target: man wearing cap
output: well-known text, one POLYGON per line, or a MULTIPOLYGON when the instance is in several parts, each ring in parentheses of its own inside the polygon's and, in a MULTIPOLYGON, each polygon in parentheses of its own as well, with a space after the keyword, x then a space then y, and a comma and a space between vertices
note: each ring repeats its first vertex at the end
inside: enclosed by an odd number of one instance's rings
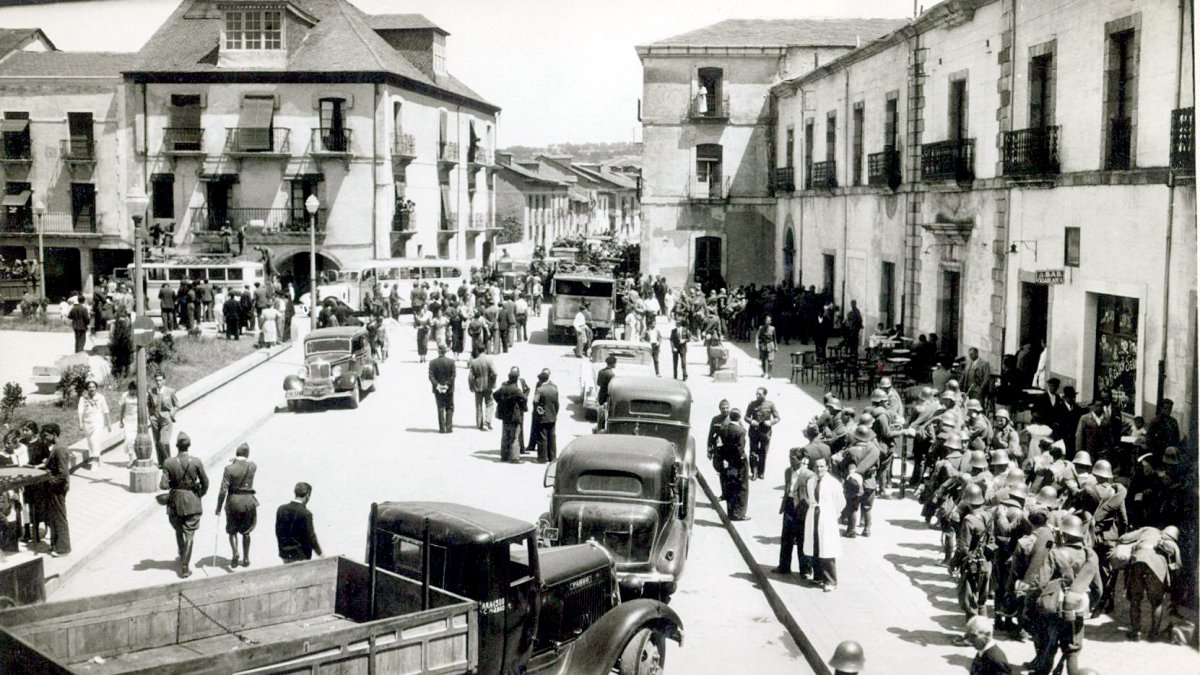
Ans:
POLYGON ((962 517, 955 550, 949 569, 960 571, 957 581, 958 600, 968 619, 984 613, 991 570, 990 550, 994 545, 993 526, 991 513, 983 507, 985 503, 984 490, 977 484, 968 484, 964 489, 960 502, 965 511, 962 517))
POLYGON ((550 379, 551 371, 547 367, 538 374, 532 401, 533 408, 531 430, 529 443, 532 448, 536 448, 539 463, 555 462, 557 455, 556 432, 556 424, 559 407, 559 393, 557 387, 550 379))
POLYGON ((1051 672, 1057 650, 1063 650, 1068 674, 1078 671, 1078 656, 1083 647, 1084 633, 1084 619, 1088 613, 1089 590, 1099 594, 1102 590, 1096 553, 1084 545, 1084 524, 1079 517, 1068 514, 1059 525, 1059 543, 1045 555, 1044 573, 1048 581, 1040 595, 1046 597, 1045 589, 1056 584, 1063 590, 1058 608, 1041 605, 1042 618, 1045 623, 1045 642, 1027 669, 1040 675, 1051 672))
POLYGON ((982 403, 977 399, 972 398, 968 400, 965 406, 966 412, 966 430, 968 434, 968 444, 971 450, 987 450, 990 446, 992 438, 992 430, 991 425, 983 411, 982 403))
POLYGON ((1130 608, 1130 625, 1129 640, 1136 641, 1141 639, 1142 617, 1142 605, 1145 600, 1150 601, 1151 619, 1148 634, 1151 640, 1156 639, 1163 628, 1162 619, 1166 609, 1165 601, 1172 573, 1179 571, 1182 557, 1178 542, 1181 531, 1176 526, 1168 526, 1162 530, 1146 526, 1120 536, 1119 543, 1133 546, 1129 564, 1127 585, 1130 608))
POLYGON ((968 358, 963 375, 966 391, 966 396, 971 399, 983 400, 989 393, 991 374, 990 363, 980 358, 978 349, 972 346, 968 351, 968 358))
POLYGON ((439 342, 437 347, 438 357, 429 362, 428 371, 428 376, 435 399, 437 410, 439 433, 453 433, 454 392, 456 369, 454 360, 447 356, 448 349, 444 342, 439 342))
POLYGON ((509 372, 507 380, 493 395, 497 405, 497 417, 502 423, 501 460, 505 462, 520 463, 520 452, 523 447, 522 434, 523 416, 528 407, 527 389, 520 380, 520 373, 518 367, 513 367, 509 372))
POLYGON ((1071 442, 1077 429, 1079 418, 1086 413, 1077 403, 1077 392, 1073 386, 1066 386, 1063 390, 1062 405, 1059 410, 1059 416, 1054 426, 1055 430, 1054 437, 1065 442, 1071 442))
POLYGON ((159 489, 169 490, 167 509, 169 521, 175 533, 180 565, 178 574, 182 579, 191 576, 190 565, 195 533, 199 526, 202 513, 201 499, 207 492, 209 481, 202 462, 190 455, 190 437, 181 431, 176 441, 178 454, 163 463, 159 489))
POLYGON ((219 518, 223 504, 226 510, 226 529, 231 549, 231 569, 237 568, 240 564, 246 567, 250 565, 250 551, 251 533, 255 528, 258 503, 253 485, 256 472, 256 464, 248 459, 250 450, 247 443, 243 443, 237 448, 234 459, 224 469, 215 512, 219 518), (239 534, 241 539, 241 550, 239 553, 238 540, 239 534))
POLYGON ((755 480, 763 478, 766 459, 770 444, 773 427, 779 423, 781 419, 777 408, 773 402, 766 399, 768 391, 763 386, 756 389, 756 398, 748 404, 746 415, 746 419, 749 425, 750 480, 755 480))
POLYGON ((718 472, 722 477, 722 483, 730 519, 734 521, 750 520, 746 513, 748 501, 750 467, 746 454, 746 430, 740 425, 741 415, 739 409, 731 409, 727 420, 721 427, 718 433, 718 446, 715 462, 718 472))

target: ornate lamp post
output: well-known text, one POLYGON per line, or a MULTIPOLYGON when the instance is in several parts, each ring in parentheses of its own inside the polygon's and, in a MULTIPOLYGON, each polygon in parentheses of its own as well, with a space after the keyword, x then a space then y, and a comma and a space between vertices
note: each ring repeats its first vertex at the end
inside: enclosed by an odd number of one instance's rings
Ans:
POLYGON ((151 458, 153 451, 150 433, 147 400, 147 365, 145 347, 153 335, 153 325, 146 313, 146 306, 143 265, 143 241, 142 222, 150 200, 141 184, 135 184, 125 198, 125 206, 133 222, 135 265, 134 275, 135 315, 133 330, 136 350, 137 410, 137 433, 135 439, 135 452, 137 457, 130 473, 130 491, 137 493, 154 492, 157 488, 157 471, 151 458))
POLYGON ((309 215, 310 243, 310 305, 309 309, 310 321, 310 329, 315 330, 317 326, 318 296, 317 290, 318 286, 316 271, 316 250, 315 235, 316 215, 320 206, 320 202, 315 194, 310 194, 304 203, 306 211, 309 215))
POLYGON ((40 299, 46 299, 45 278, 45 266, 43 239, 44 227, 44 217, 47 210, 46 206, 40 197, 36 197, 33 206, 33 211, 37 221, 39 285, 40 299))

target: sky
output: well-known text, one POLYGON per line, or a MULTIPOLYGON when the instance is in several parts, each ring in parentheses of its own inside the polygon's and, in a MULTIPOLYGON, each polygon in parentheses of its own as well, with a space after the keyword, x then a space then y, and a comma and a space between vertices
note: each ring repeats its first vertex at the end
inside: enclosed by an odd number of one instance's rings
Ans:
MULTIPOLYGON (((912 16, 913 0, 350 0, 368 13, 421 13, 447 31, 447 69, 490 102, 501 107, 499 146, 629 141, 638 139, 637 105, 642 93, 642 72, 634 46, 646 44, 732 18, 748 19, 826 17, 908 18, 912 16)), ((137 51, 178 4, 180 0, 94 0, 8 7, 9 0, 0 0, 0 26, 13 28, 38 27, 62 50, 137 51)), ((927 6, 936 0, 921 0, 927 6)))

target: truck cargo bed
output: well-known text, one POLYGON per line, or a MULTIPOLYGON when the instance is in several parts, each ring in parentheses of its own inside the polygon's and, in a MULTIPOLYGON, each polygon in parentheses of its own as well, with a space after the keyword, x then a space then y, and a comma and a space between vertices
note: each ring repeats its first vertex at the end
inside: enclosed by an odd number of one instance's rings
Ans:
POLYGON ((314 561, 87 598, 0 611, 0 673, 232 673, 315 672, 330 665, 339 672, 368 672, 368 662, 377 673, 467 673, 474 669, 477 659, 475 604, 470 600, 431 588, 429 609, 421 611, 421 583, 380 570, 376 578, 376 608, 374 620, 368 616, 370 571, 366 566, 341 557, 314 561))

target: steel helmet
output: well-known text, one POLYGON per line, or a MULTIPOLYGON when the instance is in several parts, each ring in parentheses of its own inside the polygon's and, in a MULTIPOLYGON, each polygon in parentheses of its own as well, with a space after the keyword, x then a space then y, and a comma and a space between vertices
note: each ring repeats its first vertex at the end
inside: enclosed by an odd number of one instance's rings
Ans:
POLYGON ((858 673, 864 668, 865 658, 861 645, 855 641, 847 640, 838 644, 832 657, 829 662, 830 666, 837 670, 849 673, 858 673))
POLYGON ((853 436, 855 441, 866 442, 873 440, 876 436, 869 426, 863 425, 856 426, 853 436))
POLYGON ((870 399, 872 403, 879 402, 885 402, 888 400, 888 396, 886 392, 881 389, 876 388, 872 391, 870 399))
POLYGON ((1077 516, 1072 514, 1066 516, 1062 521, 1059 527, 1060 534, 1075 540, 1082 540, 1084 536, 1083 521, 1077 516))
POLYGON ((960 436, 956 433, 950 433, 945 435, 943 442, 944 447, 948 449, 961 450, 962 446, 962 441, 960 436))
POLYGON ((941 393, 940 399, 945 400, 949 399, 950 400, 956 400, 956 396, 954 392, 948 389, 941 393))
POLYGON ((1003 408, 1001 408, 995 411, 995 419, 1002 419, 1011 420, 1011 416, 1008 410, 1003 408))
POLYGON ((1008 465, 1010 462, 1007 452, 1004 450, 997 450, 992 453, 989 464, 999 466, 1004 465, 1008 465))
POLYGON ((965 406, 968 411, 983 412, 983 407, 979 400, 972 398, 967 401, 965 406))
POLYGON ((856 422, 860 425, 864 425, 869 427, 873 425, 875 421, 875 417, 869 412, 862 412, 858 417, 856 422))
POLYGON ((1020 483, 1024 486, 1025 474, 1019 465, 1011 463, 1007 470, 1006 476, 1008 481, 1014 484, 1020 483))
POLYGON ((985 497, 982 489, 978 484, 972 483, 965 487, 962 497, 962 502, 967 505, 972 506, 979 506, 985 504, 985 497))
POLYGON ((842 411, 842 405, 839 399, 835 398, 830 398, 826 403, 827 407, 835 411, 842 411))
POLYGON ((890 376, 882 376, 879 382, 879 388, 889 388, 893 386, 892 380, 890 376))
POLYGON ((1088 466, 1093 466, 1093 462, 1090 454, 1086 451, 1078 451, 1075 455, 1072 461, 1073 464, 1088 466))
POLYGON ((1048 485, 1043 487, 1038 491, 1037 500, 1040 505, 1048 507, 1058 507, 1058 494, 1057 489, 1053 486, 1048 485))
POLYGON ((973 450, 970 454, 970 468, 986 469, 989 467, 986 453, 981 450, 973 450))
POLYGON ((1111 463, 1107 460, 1100 459, 1102 460, 1097 460, 1093 466, 1092 475, 1099 478, 1105 478, 1112 479, 1113 477, 1111 463))
POLYGON ((1162 536, 1173 541, 1178 542, 1180 534, 1179 528, 1173 525, 1165 527, 1162 531, 1162 536))
POLYGON ((1026 500, 1028 495, 1028 491, 1023 483, 1019 483, 1008 487, 1007 496, 1002 502, 1004 504, 1019 507, 1023 505, 1026 500))

